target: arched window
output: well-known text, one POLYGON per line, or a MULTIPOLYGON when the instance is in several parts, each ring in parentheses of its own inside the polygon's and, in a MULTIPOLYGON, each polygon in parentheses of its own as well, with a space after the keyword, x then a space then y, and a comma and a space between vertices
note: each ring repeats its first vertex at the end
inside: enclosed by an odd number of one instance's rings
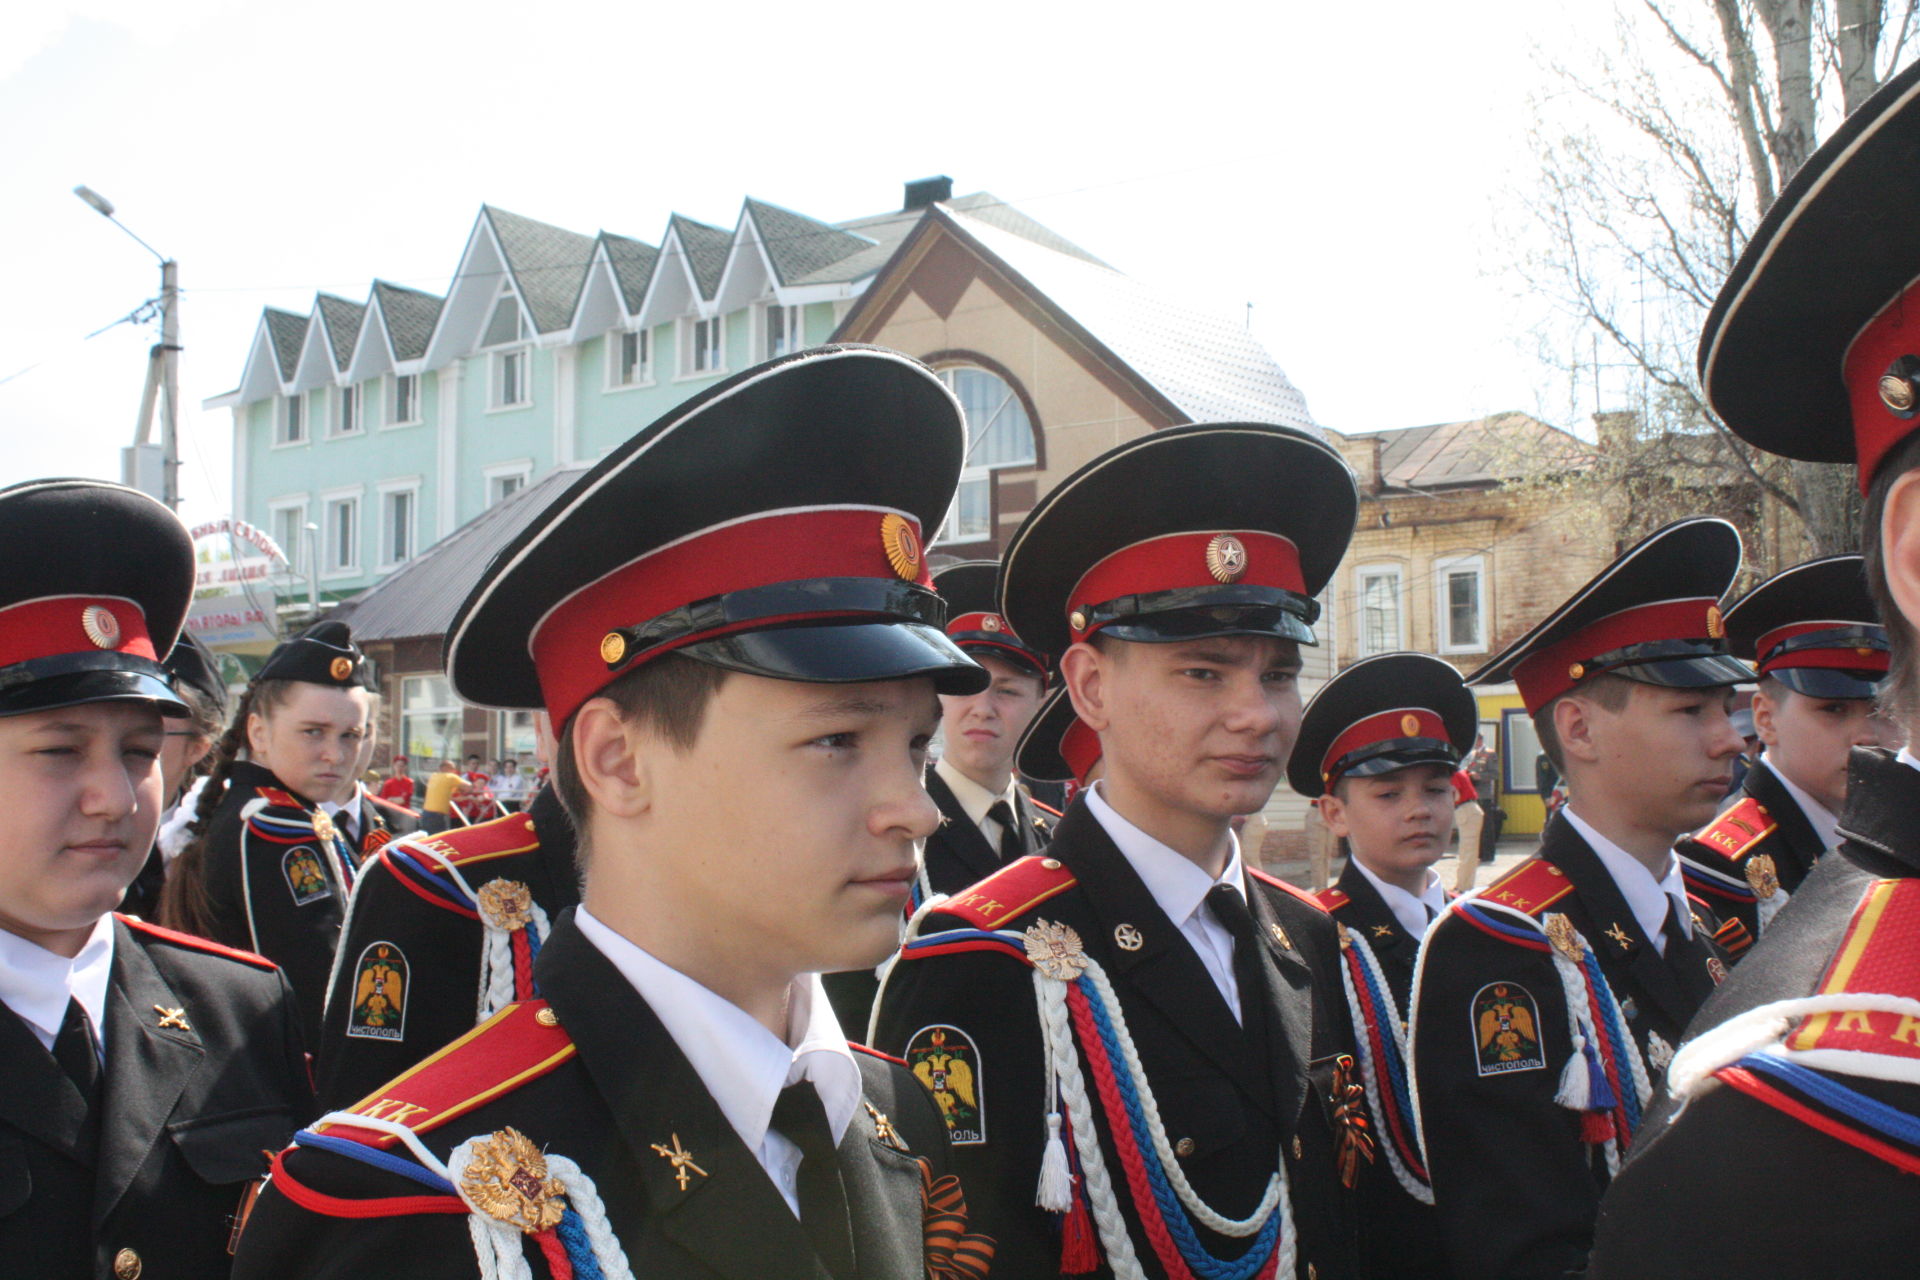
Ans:
POLYGON ((1036 460, 1033 425, 1018 395, 1004 379, 979 367, 961 366, 940 370, 939 377, 951 388, 963 407, 968 433, 967 450, 955 501, 937 541, 957 543, 981 541, 992 538, 991 473, 996 469, 1033 465, 1036 460))

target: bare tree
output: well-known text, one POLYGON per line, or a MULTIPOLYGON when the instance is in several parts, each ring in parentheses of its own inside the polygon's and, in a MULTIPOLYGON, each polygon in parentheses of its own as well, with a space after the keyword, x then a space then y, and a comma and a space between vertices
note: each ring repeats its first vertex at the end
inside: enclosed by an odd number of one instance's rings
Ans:
POLYGON ((1551 303, 1559 318, 1541 329, 1544 352, 1593 393, 1593 410, 1632 409, 1631 428, 1601 449, 1622 479, 1638 477, 1638 500, 1614 508, 1638 525, 1655 513, 1661 491, 1679 505, 1719 493, 1737 507, 1748 493, 1791 514, 1806 545, 1785 550, 1785 559, 1854 549, 1858 542, 1859 501, 1851 467, 1796 462, 1784 465, 1733 437, 1706 408, 1695 377, 1693 351, 1705 313, 1760 216, 1817 145, 1819 134, 1866 98, 1908 55, 1918 0, 1615 0, 1610 31, 1568 59, 1542 53, 1552 89, 1539 98, 1531 142, 1539 163, 1536 184, 1519 194, 1528 249, 1511 266, 1530 295, 1551 303), (1629 401, 1599 401, 1608 369, 1626 371, 1629 401))

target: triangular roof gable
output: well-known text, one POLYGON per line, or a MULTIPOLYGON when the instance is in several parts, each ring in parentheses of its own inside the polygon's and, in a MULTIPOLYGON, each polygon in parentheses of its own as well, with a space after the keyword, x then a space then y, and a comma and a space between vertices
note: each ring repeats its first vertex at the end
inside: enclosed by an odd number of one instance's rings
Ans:
POLYGON ((910 292, 914 270, 942 240, 957 245, 991 269, 1002 285, 1001 294, 1041 328, 1054 330, 1052 335, 1091 367, 1119 375, 1132 409, 1154 428, 1185 423, 1191 420, 1166 395, 1143 378, 1048 297, 1029 284, 965 231, 938 205, 930 205, 885 266, 879 270, 832 335, 833 342, 871 341, 910 292))
POLYGON ((372 290, 384 318, 392 358, 397 364, 423 359, 444 302, 442 296, 376 279, 372 290))
POLYGON ((569 327, 593 253, 596 238, 487 205, 482 207, 482 217, 488 221, 536 333, 555 333, 569 327))
MULTIPOLYGON (((345 303, 344 299, 317 293, 308 322, 292 382, 293 389, 302 391, 338 382, 345 362, 338 358, 339 340, 329 331, 330 313, 337 309, 330 304, 345 303)), ((351 319, 352 337, 357 338, 359 329, 357 304, 346 304, 353 312, 343 314, 341 319, 351 319)), ((351 359, 350 345, 345 355, 351 359)))
POLYGON ((733 235, 724 229, 695 221, 675 213, 670 219, 670 226, 684 251, 690 277, 698 289, 702 300, 710 301, 714 298, 733 243, 733 235))
POLYGON ((332 294, 321 293, 316 296, 316 310, 327 332, 334 369, 337 373, 344 373, 350 364, 366 311, 366 306, 332 294))
POLYGON ((265 308, 254 334, 238 385, 232 394, 240 404, 268 399, 280 394, 285 383, 290 381, 298 360, 300 337, 304 336, 307 318, 273 308, 265 308), (285 355, 280 354, 282 345, 286 348, 285 355))
POLYGON ((394 364, 391 341, 376 285, 364 307, 363 319, 345 370, 348 381, 358 382, 390 372, 394 364))
POLYGON ((525 314, 530 310, 496 237, 487 206, 482 206, 464 248, 452 283, 442 305, 424 357, 427 369, 437 369, 474 350, 503 285, 516 296, 525 314))
MULTIPOLYGON (((676 214, 671 216, 637 319, 641 326, 650 327, 689 314, 711 314, 712 291, 702 287, 698 266, 703 256, 711 260, 715 234, 731 242, 729 234, 676 214)), ((716 286, 725 260, 723 248, 719 260, 713 263, 712 281, 716 286)))
POLYGON ((593 257, 575 305, 569 333, 571 341, 579 342, 602 334, 614 326, 627 324, 640 308, 661 252, 639 240, 602 231, 596 239, 593 257))

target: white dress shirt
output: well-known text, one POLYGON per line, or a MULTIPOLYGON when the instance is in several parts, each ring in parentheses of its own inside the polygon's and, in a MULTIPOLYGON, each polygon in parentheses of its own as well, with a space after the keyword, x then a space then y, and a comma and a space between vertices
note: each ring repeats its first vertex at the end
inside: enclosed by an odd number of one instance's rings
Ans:
POLYGON ((1562 810, 1565 816, 1603 862, 1626 901, 1642 931, 1664 957, 1665 951, 1664 929, 1670 902, 1674 905, 1681 928, 1687 937, 1692 937, 1691 911, 1678 861, 1671 852, 1667 852, 1664 875, 1657 877, 1639 860, 1619 847, 1578 815, 1570 804, 1562 810))
POLYGON ((1005 802, 1011 811, 1017 812, 1014 802, 1015 784, 1011 777, 1005 790, 999 794, 991 792, 962 773, 943 756, 934 764, 934 770, 947 785, 964 812, 995 850, 999 850, 1003 824, 987 816, 988 811, 995 803, 1005 802))
POLYGON ((1832 850, 1838 844, 1837 817, 1794 782, 1781 770, 1771 765, 1767 753, 1763 752, 1759 766, 1767 768, 1789 793, 1814 829, 1823 850, 1832 850))
POLYGON ((75 958, 69 959, 13 934, 0 929, 0 1001, 20 1018, 49 1051, 64 1020, 70 998, 78 1001, 92 1020, 104 1062, 106 1031, 105 1004, 114 953, 113 915, 102 915, 75 958))
POLYGON ((1226 884, 1245 899, 1242 864, 1237 837, 1229 830, 1230 857, 1222 874, 1216 881, 1190 859, 1128 822, 1105 799, 1098 781, 1087 791, 1088 807, 1143 882, 1152 898, 1190 943, 1237 1021, 1242 1020, 1241 1006, 1233 964, 1234 937, 1206 903, 1207 895, 1217 884, 1226 884))
POLYGON ((1383 880, 1357 858, 1352 858, 1352 865, 1371 883, 1400 924, 1413 937, 1419 940, 1435 918, 1446 909, 1445 891, 1437 874, 1430 868, 1426 869, 1424 890, 1417 896, 1383 880))
POLYGON ((783 1042, 742 1009, 654 957, 597 920, 583 904, 574 916, 581 933, 616 966, 659 1018, 747 1149, 753 1153, 793 1212, 800 1216, 796 1177, 803 1154, 796 1144, 769 1126, 781 1090, 804 1079, 819 1093, 835 1143, 841 1140, 864 1094, 859 1069, 816 974, 802 975, 791 987, 788 1034, 783 1042))

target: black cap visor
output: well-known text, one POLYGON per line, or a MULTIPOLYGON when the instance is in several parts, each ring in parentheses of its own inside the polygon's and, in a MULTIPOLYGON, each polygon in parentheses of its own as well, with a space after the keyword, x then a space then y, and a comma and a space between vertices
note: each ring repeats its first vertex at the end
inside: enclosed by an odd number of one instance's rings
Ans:
POLYGON ((192 713, 178 698, 158 664, 151 664, 153 671, 133 669, 87 669, 71 671, 0 688, 0 717, 4 717, 100 702, 133 702, 150 704, 165 717, 188 718, 192 713))
POLYGON ((1036 676, 1045 684, 1048 679, 1048 670, 1044 658, 1033 651, 1011 643, 988 632, 948 633, 950 638, 960 649, 976 659, 987 658, 999 660, 1024 673, 1036 676))
POLYGON ((1089 625, 1116 639, 1142 643, 1169 643, 1231 635, 1266 635, 1310 645, 1318 644, 1311 623, 1318 618, 1318 603, 1279 589, 1253 587, 1177 589, 1108 601, 1087 610, 1089 625))
POLYGON ((1375 777, 1422 765, 1437 764, 1455 771, 1461 757, 1451 743, 1429 738, 1402 738, 1373 743, 1338 760, 1328 772, 1332 775, 1328 785, 1347 777, 1375 777))
POLYGON ((1878 697, 1886 679, 1885 673, 1818 667, 1779 668, 1766 673, 1767 677, 1776 680, 1790 690, 1808 697, 1825 700, 1839 699, 1866 700, 1878 697))
POLYGON ((1724 653, 1720 642, 1663 641, 1632 646, 1593 658, 1586 664, 1588 676, 1610 674, 1645 684, 1673 688, 1705 688, 1750 683, 1758 678, 1748 665, 1724 653))
POLYGON ((807 623, 741 632, 687 645, 674 652, 721 668, 774 679, 825 684, 861 683, 930 676, 938 693, 960 695, 977 693, 990 683, 990 675, 948 639, 938 627, 918 622, 863 621, 807 623))

